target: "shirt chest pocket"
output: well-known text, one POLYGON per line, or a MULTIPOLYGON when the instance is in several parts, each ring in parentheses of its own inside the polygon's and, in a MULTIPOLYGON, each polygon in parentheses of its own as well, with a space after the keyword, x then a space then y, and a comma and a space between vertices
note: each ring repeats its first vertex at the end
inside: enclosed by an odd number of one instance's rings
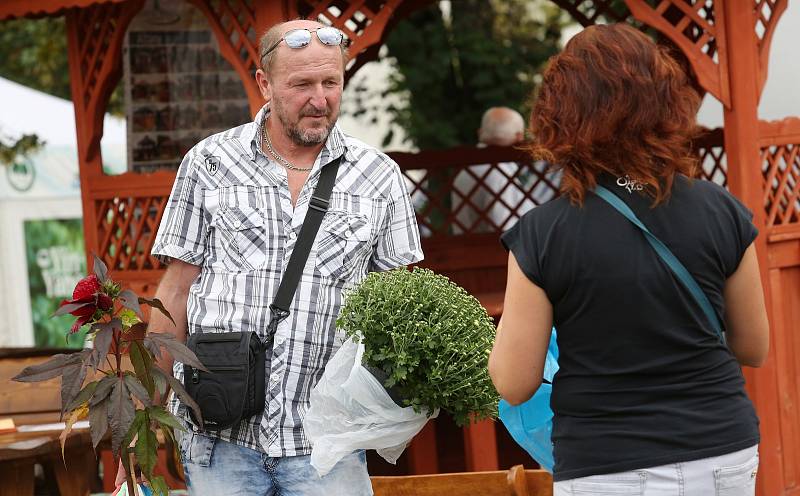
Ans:
POLYGON ((323 219, 319 234, 317 247, 316 266, 321 275, 341 279, 350 279, 357 270, 364 271, 369 257, 372 234, 372 226, 366 215, 330 210, 323 219))
POLYGON ((218 260, 228 271, 241 272, 251 271, 261 268, 266 263, 267 242, 263 216, 259 210, 245 207, 229 207, 218 211, 212 223, 217 237, 218 260))

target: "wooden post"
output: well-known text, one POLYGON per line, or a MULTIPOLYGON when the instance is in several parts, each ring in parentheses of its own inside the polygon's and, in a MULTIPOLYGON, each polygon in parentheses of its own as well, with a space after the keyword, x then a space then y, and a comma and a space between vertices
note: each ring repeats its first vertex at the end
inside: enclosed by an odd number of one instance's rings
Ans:
POLYGON ((433 419, 428 421, 424 428, 414 437, 407 450, 411 475, 428 474, 434 474, 439 472, 436 437, 435 420, 433 419))
MULTIPOLYGON (((767 237, 765 217, 762 168, 758 138, 758 80, 759 76, 758 41, 755 29, 755 17, 752 2, 720 1, 715 3, 716 7, 724 9, 724 27, 728 44, 727 57, 729 75, 730 103, 724 110, 724 130, 728 172, 728 185, 731 192, 745 203, 754 213, 753 221, 760 232, 756 242, 763 286, 767 297, 767 307, 770 311, 770 282, 767 252, 767 237)), ((758 371, 746 370, 749 394, 756 406, 761 422, 761 471, 758 481, 758 493, 763 496, 783 495, 783 472, 779 423, 779 411, 774 352, 773 346, 766 364, 758 371)), ((777 316, 770 315, 771 322, 777 316)))
POLYGON ((466 465, 467 471, 494 471, 499 470, 499 463, 496 440, 495 421, 491 420, 484 420, 472 423, 463 428, 466 465))

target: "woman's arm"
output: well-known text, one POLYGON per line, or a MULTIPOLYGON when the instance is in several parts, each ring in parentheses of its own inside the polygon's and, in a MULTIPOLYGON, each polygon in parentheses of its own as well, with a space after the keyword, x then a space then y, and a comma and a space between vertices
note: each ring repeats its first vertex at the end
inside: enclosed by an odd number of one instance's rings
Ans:
POLYGON ((769 349, 769 328, 755 245, 751 244, 745 252, 736 271, 726 281, 724 289, 726 333, 727 344, 741 365, 760 367, 766 359, 769 349))
POLYGON ((509 252, 508 276, 502 317, 498 327, 494 346, 489 359, 489 373, 500 396, 513 405, 522 403, 531 398, 541 384, 544 364, 552 327, 552 306, 543 290, 530 281, 520 268, 513 254, 509 252))

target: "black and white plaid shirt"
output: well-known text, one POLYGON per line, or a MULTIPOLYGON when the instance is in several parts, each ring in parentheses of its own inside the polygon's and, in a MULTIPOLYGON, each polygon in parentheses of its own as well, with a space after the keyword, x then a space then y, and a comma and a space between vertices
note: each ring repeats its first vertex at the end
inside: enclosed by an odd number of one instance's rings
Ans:
MULTIPOLYGON (((259 130, 269 111, 265 106, 252 122, 202 140, 183 159, 151 252, 161 260, 178 259, 201 267, 200 276, 190 289, 187 308, 188 332, 253 331, 265 336, 271 304, 294 247, 322 167, 344 153, 326 215, 314 243, 291 306, 291 315, 278 326, 271 353, 265 412, 217 435, 221 438, 277 457, 310 454, 310 446, 301 425, 308 406, 310 392, 322 375, 325 365, 344 339, 334 325, 342 302, 343 290, 354 286, 371 270, 387 270, 423 259, 415 215, 398 165, 381 152, 333 128, 293 208, 285 170, 261 152, 259 130)), ((187 419, 185 408, 172 396, 169 407, 173 413, 187 419)), ((182 381, 183 366, 176 362, 173 374, 182 381)))

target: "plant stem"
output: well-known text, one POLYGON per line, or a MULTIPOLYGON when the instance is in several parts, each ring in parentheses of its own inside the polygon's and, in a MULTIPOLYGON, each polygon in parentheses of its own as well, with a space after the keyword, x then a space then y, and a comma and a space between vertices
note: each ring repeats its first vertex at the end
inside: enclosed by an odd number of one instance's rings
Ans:
POLYGON ((137 494, 134 489, 133 474, 133 466, 131 462, 131 455, 127 447, 124 447, 120 455, 126 477, 126 482, 128 489, 128 494, 133 495, 137 494))
POLYGON ((120 347, 120 332, 116 330, 113 330, 114 334, 115 346, 115 352, 116 362, 117 366, 115 372, 118 377, 122 377, 121 365, 121 361, 122 353, 120 347))

